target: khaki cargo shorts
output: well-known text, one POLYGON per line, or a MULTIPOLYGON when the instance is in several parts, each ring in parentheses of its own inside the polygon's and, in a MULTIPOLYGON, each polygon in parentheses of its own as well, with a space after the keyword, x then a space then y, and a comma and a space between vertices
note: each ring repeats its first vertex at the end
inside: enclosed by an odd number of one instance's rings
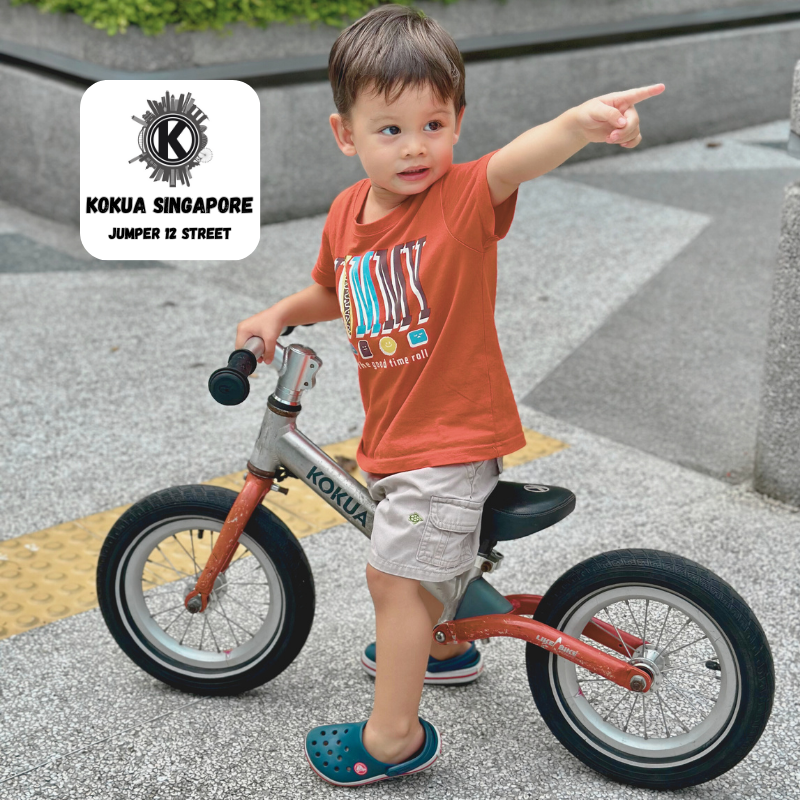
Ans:
POLYGON ((502 457, 481 461, 417 469, 381 477, 363 471, 370 495, 377 504, 374 519, 368 563, 380 571, 402 577, 433 582, 446 581, 462 573, 472 565, 478 552, 483 504, 494 489, 502 471, 502 457))

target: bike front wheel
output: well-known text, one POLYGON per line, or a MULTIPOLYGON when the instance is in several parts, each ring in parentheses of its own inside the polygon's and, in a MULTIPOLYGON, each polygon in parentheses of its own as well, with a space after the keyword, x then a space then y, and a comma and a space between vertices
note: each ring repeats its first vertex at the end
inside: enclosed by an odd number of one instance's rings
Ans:
POLYGON ((536 705, 551 731, 571 753, 595 770, 624 783, 658 789, 675 789, 699 784, 719 776, 741 761, 757 742, 769 718, 774 694, 774 669, 770 649, 761 626, 746 603, 725 581, 695 562, 673 554, 652 550, 620 550, 594 556, 568 570, 543 596, 534 618, 627 662, 648 670, 654 677, 648 693, 635 693, 530 643, 526 650, 528 679, 536 705), (626 652, 622 654, 581 635, 592 618, 612 626, 626 652), (631 652, 619 632, 628 632, 646 642, 631 652))
POLYGON ((244 529, 228 569, 217 578, 204 613, 190 614, 184 605, 185 596, 195 587, 237 494, 221 487, 193 485, 175 487, 152 494, 128 509, 111 529, 103 545, 98 562, 97 591, 100 608, 110 632, 124 652, 141 668, 165 683, 185 691, 203 695, 234 695, 272 680, 294 660, 305 643, 313 621, 315 601, 313 578, 303 549, 287 527, 264 506, 258 505, 244 529))

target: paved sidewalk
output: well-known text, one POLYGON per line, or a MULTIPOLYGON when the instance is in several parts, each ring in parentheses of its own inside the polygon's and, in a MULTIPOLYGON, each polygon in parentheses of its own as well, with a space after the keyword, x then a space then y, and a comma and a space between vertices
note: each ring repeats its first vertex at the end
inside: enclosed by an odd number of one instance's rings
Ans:
MULTIPOLYGON (((737 768, 709 784, 680 792, 686 798, 800 798, 798 635, 798 511, 753 493, 748 483, 772 272, 777 248, 783 187, 800 177, 800 163, 779 149, 788 136, 788 120, 716 137, 661 147, 564 167, 521 187, 516 220, 500 246, 497 318, 501 342, 524 425, 569 445, 555 454, 508 470, 505 478, 570 486, 579 498, 575 513, 554 528, 503 547, 504 565, 493 582, 501 592, 541 593, 574 562, 619 547, 651 547, 680 553, 709 567, 736 588, 757 614, 772 646, 778 682, 774 714, 759 744, 737 768)), ((242 469, 256 435, 272 377, 265 369, 243 406, 223 409, 204 388, 209 372, 226 361, 237 321, 306 284, 318 247, 324 216, 264 227, 258 251, 242 262, 149 264, 126 268, 89 259, 75 231, 0 204, 0 336, 6 392, 0 402, 0 478, 1 540, 127 503, 168 485, 195 482, 242 469)), ((139 670, 115 645, 97 609, 1 641, 4 721, 0 733, 0 798, 106 798, 132 800, 330 797, 337 791, 314 776, 302 755, 303 733, 319 723, 362 719, 369 713, 373 683, 358 667, 359 650, 374 637, 374 619, 364 576, 368 541, 345 524, 301 540, 317 582, 317 613, 309 640, 295 663, 270 684, 236 698, 197 698, 174 691, 139 670)), ((362 790, 375 797, 496 798, 649 798, 655 793, 614 784, 580 764, 554 739, 536 711, 526 680, 523 643, 500 639, 485 648, 486 674, 472 687, 426 687, 420 712, 441 729, 444 753, 432 771, 362 790)), ((316 387, 305 402, 300 427, 321 445, 355 436, 363 423, 354 363, 338 321, 300 330, 292 338, 315 347, 325 364, 316 387)))

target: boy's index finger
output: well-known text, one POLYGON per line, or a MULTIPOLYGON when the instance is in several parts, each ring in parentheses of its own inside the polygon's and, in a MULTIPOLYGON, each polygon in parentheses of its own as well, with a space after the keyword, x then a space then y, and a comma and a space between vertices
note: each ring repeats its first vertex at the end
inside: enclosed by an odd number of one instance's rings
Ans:
POLYGON ((665 85, 662 83, 644 87, 640 87, 628 90, 612 93, 599 99, 612 103, 618 109, 623 112, 637 103, 661 93, 665 90, 665 85))

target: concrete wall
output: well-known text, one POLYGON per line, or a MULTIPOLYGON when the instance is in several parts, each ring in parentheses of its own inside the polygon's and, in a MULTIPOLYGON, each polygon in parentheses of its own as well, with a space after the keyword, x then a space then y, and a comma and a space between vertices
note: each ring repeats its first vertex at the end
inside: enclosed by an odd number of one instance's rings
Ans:
MULTIPOLYGON (((505 144, 529 128, 553 118, 566 109, 605 92, 663 81, 667 91, 649 102, 642 121, 642 148, 785 118, 790 104, 793 68, 800 49, 800 21, 549 54, 471 63, 467 66, 467 109, 455 161, 468 161, 505 144)), ((0 198, 54 219, 78 224, 79 192, 78 141, 80 88, 19 68, 0 64, 0 139, 3 143, 3 157, 0 161, 0 198)), ((260 88, 262 139, 261 161, 262 221, 268 223, 326 212, 337 192, 365 176, 357 158, 347 158, 337 149, 327 118, 335 110, 327 81, 282 87, 260 88)), ((575 161, 611 153, 603 144, 590 144, 574 157, 575 161)))
MULTIPOLYGON (((243 23, 232 25, 224 32, 209 31, 176 33, 171 25, 159 36, 147 36, 133 26, 124 34, 112 36, 86 25, 76 14, 43 14, 32 5, 11 6, 10 0, 0 0, 0 39, 43 49, 93 63, 126 70, 153 70, 327 53, 341 30, 329 26, 312 24, 304 21, 293 24, 274 24, 265 29, 250 27, 243 23)), ((465 0, 449 5, 421 0, 414 5, 440 22, 454 38, 538 31, 627 20, 633 18, 714 9, 776 5, 768 0, 600 0, 465 0)))
MULTIPOLYGON (((788 185, 785 190, 777 264, 773 282, 773 291, 757 440, 754 485, 757 490, 795 506, 800 506, 800 181, 788 185)), ((794 134, 800 134, 800 62, 795 66, 791 108, 791 129, 794 134)))

